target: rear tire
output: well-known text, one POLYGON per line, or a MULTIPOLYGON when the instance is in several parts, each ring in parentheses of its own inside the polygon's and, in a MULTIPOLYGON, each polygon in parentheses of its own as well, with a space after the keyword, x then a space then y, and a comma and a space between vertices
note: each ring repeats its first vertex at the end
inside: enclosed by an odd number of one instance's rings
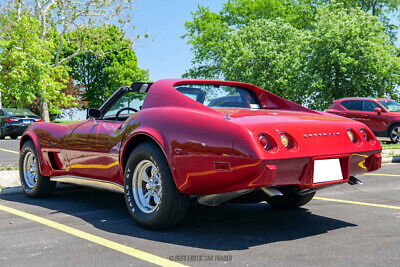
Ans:
POLYGON ((394 124, 389 130, 389 137, 392 143, 396 143, 400 142, 400 124, 394 124))
POLYGON ((311 201, 315 194, 315 192, 314 192, 304 195, 300 195, 296 193, 292 193, 285 195, 272 197, 267 199, 268 204, 270 204, 273 208, 283 210, 291 209, 295 209, 306 204, 311 201))
POLYGON ((20 179, 22 188, 25 194, 33 198, 41 198, 50 196, 54 190, 57 182, 50 181, 50 177, 42 176, 40 173, 39 164, 36 149, 32 141, 26 141, 23 146, 20 153, 19 165, 20 179))
POLYGON ((180 193, 176 187, 168 163, 159 147, 152 143, 147 142, 139 145, 131 153, 127 162, 125 170, 124 179, 125 198, 128 210, 133 219, 140 225, 152 229, 163 229, 170 228, 178 224, 183 218, 189 206, 189 196, 180 193))
POLYGON ((18 135, 17 134, 14 134, 10 135, 10 138, 13 139, 17 139, 18 137, 18 135))

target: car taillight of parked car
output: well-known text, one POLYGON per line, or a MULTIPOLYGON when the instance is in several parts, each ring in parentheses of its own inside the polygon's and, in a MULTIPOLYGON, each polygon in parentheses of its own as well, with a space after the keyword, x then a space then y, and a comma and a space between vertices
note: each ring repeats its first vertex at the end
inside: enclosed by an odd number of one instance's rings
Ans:
POLYGON ((9 123, 12 122, 18 122, 18 119, 10 118, 5 118, 5 121, 9 123))
POLYGON ((41 117, 40 119, 36 119, 33 121, 38 122, 42 122, 42 121, 41 117))

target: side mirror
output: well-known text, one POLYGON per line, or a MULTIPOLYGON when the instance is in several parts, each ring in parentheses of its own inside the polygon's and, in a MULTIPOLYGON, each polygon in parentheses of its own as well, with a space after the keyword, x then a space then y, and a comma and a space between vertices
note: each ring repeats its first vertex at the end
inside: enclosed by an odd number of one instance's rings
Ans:
POLYGON ((94 108, 89 108, 88 111, 88 115, 90 118, 99 119, 102 117, 102 113, 101 110, 94 108))
POLYGON ((374 111, 379 115, 381 114, 382 110, 381 108, 377 107, 375 109, 374 107, 374 111))

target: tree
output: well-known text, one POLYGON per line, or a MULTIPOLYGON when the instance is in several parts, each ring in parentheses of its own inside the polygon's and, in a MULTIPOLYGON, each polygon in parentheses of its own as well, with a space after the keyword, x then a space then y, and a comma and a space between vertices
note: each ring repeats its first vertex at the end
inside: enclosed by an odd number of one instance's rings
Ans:
POLYGON ((352 96, 390 97, 394 99, 399 97, 397 87, 400 82, 400 60, 396 55, 397 49, 393 45, 383 25, 377 17, 365 12, 358 8, 347 7, 339 2, 318 7, 309 29, 298 29, 282 19, 267 20, 263 19, 257 19, 237 29, 229 29, 229 34, 224 35, 224 41, 211 48, 218 52, 217 60, 204 62, 204 67, 212 66, 216 72, 212 73, 203 71, 202 75, 212 75, 217 74, 228 80, 252 83, 297 102, 313 108, 324 109, 330 105, 333 99, 352 96))
POLYGON ((306 59, 310 52, 309 45, 309 32, 297 29, 280 19, 270 20, 259 19, 254 21, 251 25, 244 26, 239 30, 231 35, 224 48, 225 52, 222 57, 221 71, 226 79, 237 81, 243 81, 257 85, 281 96, 300 103, 304 102, 307 96, 304 91, 307 86, 308 77, 304 77, 309 74, 305 71, 306 59))
POLYGON ((311 51, 306 67, 312 77, 309 84, 310 100, 310 106, 322 109, 328 107, 333 99, 354 96, 387 97, 395 99, 399 98, 397 87, 400 81, 400 60, 396 55, 397 50, 391 43, 389 35, 385 32, 385 28, 376 17, 357 8, 345 8, 340 4, 331 4, 318 8, 310 42, 311 51))
POLYGON ((50 111, 55 113, 60 105, 69 105, 74 98, 65 94, 61 91, 65 88, 68 78, 67 69, 63 66, 52 67, 47 63, 52 61, 55 44, 50 40, 43 40, 39 39, 40 27, 36 18, 30 16, 13 14, 8 14, 7 18, 1 17, 0 26, 3 34, 0 40, 0 90, 4 93, 2 94, 3 102, 7 105, 21 107, 26 107, 36 100, 39 95, 50 103, 50 111))
POLYGON ((289 23, 295 27, 300 29, 309 28, 311 23, 315 7, 313 5, 305 4, 301 1, 269 0, 232 0, 224 4, 222 10, 218 13, 210 11, 207 7, 198 6, 198 11, 192 12, 193 20, 185 22, 186 33, 183 37, 187 39, 192 48, 194 55, 192 62, 193 66, 184 76, 186 77, 209 78, 217 78, 221 77, 221 72, 222 56, 225 52, 224 45, 231 34, 241 27, 252 23, 252 21, 259 19, 273 19, 280 18, 284 21, 289 23))
MULTIPOLYGON (((228 0, 223 6, 220 12, 212 12, 209 8, 200 6, 196 11, 192 12, 193 20, 185 22, 186 33, 183 37, 187 39, 188 43, 192 46, 192 51, 194 55, 192 62, 192 66, 183 77, 208 78, 222 78, 221 66, 222 64, 222 57, 226 52, 224 49, 226 41, 229 39, 231 34, 244 26, 249 25, 254 21, 260 19, 274 20, 278 18, 298 29, 305 30, 313 30, 313 26, 316 18, 317 8, 325 6, 335 0, 228 0)), ((337 0, 335 1, 343 4, 345 8, 360 8, 366 12, 378 17, 385 27, 386 31, 391 37, 390 41, 394 43, 397 26, 390 23, 390 17, 399 15, 400 7, 400 0, 337 0)))
POLYGON ((365 12, 373 15, 374 16, 378 17, 386 29, 386 31, 391 37, 393 42, 396 38, 396 30, 398 29, 398 25, 393 24, 391 21, 391 17, 399 17, 400 13, 400 0, 334 0, 307 0, 310 5, 325 5, 331 3, 339 3, 343 4, 346 8, 359 8, 365 12))
POLYGON ((84 32, 72 32, 64 38, 69 40, 64 52, 66 57, 75 53, 77 47, 74 45, 77 39, 84 39, 91 43, 86 46, 97 46, 97 54, 87 51, 71 59, 68 64, 71 70, 70 72, 76 83, 81 85, 83 90, 82 97, 88 102, 91 107, 98 107, 119 87, 132 84, 135 81, 149 81, 148 72, 139 68, 137 62, 137 58, 132 48, 132 41, 124 37, 124 32, 114 25, 105 25, 101 27, 93 27, 84 32), (99 36, 97 32, 106 32, 109 37, 107 40, 98 40, 91 38, 91 35, 99 36))
MULTIPOLYGON (((1 27, 1 39, 9 35, 7 31, 13 31, 13 25, 23 17, 28 17, 35 18, 39 28, 35 33, 35 40, 39 40, 42 42, 52 42, 58 45, 53 47, 52 57, 46 57, 44 61, 49 71, 55 72, 62 65, 82 53, 89 51, 95 54, 98 52, 96 46, 87 46, 89 40, 82 40, 76 43, 76 52, 63 58, 64 36, 72 31, 85 31, 90 27, 96 25, 101 25, 109 21, 120 24, 122 26, 130 22, 129 13, 132 4, 132 0, 116 0, 112 1, 106 0, 10 0, 2 7, 3 20, 9 20, 5 23, 12 27, 1 27)), ((24 84, 25 87, 13 88, 17 91, 24 91, 32 89, 39 99, 41 108, 41 115, 45 121, 49 121, 48 101, 51 99, 45 93, 38 89, 33 90, 33 84, 24 84)), ((97 40, 108 38, 107 32, 98 32, 97 40)))

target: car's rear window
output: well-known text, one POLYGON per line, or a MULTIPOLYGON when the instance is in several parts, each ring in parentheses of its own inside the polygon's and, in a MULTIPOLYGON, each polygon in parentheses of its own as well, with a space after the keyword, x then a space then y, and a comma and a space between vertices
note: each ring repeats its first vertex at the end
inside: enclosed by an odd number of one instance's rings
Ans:
POLYGON ((395 101, 391 101, 390 100, 386 101, 377 101, 381 104, 390 112, 400 112, 400 104, 395 101))
POLYGON ((175 87, 178 91, 187 96, 206 106, 211 107, 234 108, 243 108, 260 109, 260 104, 258 99, 256 95, 251 91, 247 89, 240 87, 228 86, 224 85, 208 84, 188 84, 186 85, 179 85, 175 87))
POLYGON ((30 111, 26 109, 4 109, 4 112, 6 116, 37 116, 37 115, 30 111))

